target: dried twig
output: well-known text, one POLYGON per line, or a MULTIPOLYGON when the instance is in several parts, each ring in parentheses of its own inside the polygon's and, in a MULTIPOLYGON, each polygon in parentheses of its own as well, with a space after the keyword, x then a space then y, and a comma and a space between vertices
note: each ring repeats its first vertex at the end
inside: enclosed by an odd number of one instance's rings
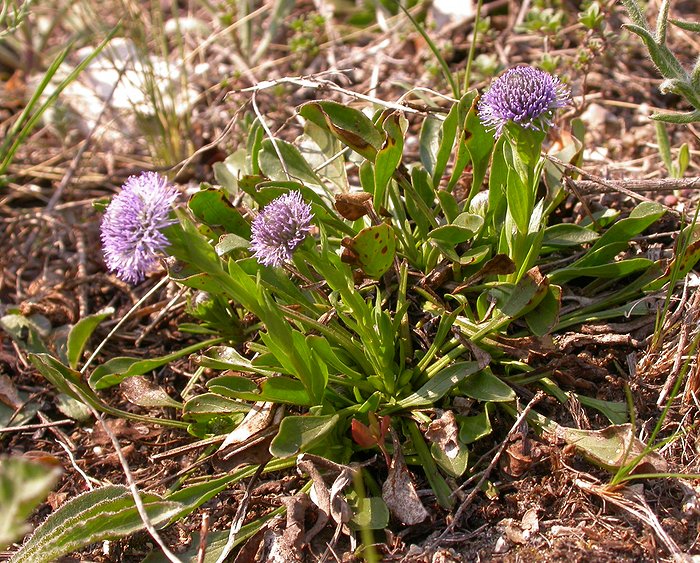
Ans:
POLYGON ((217 560, 216 563, 223 563, 230 553, 234 546, 236 537, 242 526, 247 512, 253 488, 266 467, 266 463, 261 463, 258 467, 255 473, 251 478, 246 489, 244 496, 240 503, 231 526, 227 543, 217 560))
POLYGON ((596 180, 572 180, 580 191, 585 194, 606 193, 618 191, 622 188, 632 192, 672 192, 678 190, 700 190, 700 177, 693 177, 691 178, 675 178, 641 179, 630 178, 619 180, 604 180, 604 184, 596 180))
POLYGON ((536 394, 519 415, 492 460, 482 474, 481 478, 459 507, 450 523, 439 537, 440 540, 452 532, 466 510, 469 506, 496 465, 507 446, 511 438, 518 430, 522 422, 530 411, 545 395, 543 391, 538 391, 536 394))
POLYGON ((36 424, 31 424, 14 426, 0 427, 0 434, 4 433, 15 432, 27 431, 32 430, 36 430, 69 424, 75 424, 75 421, 68 419, 62 419, 64 420, 52 421, 36 424))

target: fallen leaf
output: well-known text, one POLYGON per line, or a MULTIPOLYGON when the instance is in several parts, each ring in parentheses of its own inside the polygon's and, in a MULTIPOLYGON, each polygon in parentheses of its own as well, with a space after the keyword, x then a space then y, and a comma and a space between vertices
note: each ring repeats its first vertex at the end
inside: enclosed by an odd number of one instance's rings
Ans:
POLYGON ((382 487, 382 497, 393 516, 405 525, 413 525, 422 522, 428 517, 428 513, 422 503, 411 480, 410 474, 405 463, 396 434, 392 430, 392 437, 394 445, 394 453, 387 478, 382 487))
POLYGON ((142 376, 134 376, 124 379, 120 384, 120 389, 128 401, 136 405, 148 408, 159 407, 164 407, 181 408, 182 404, 170 397, 163 388, 142 376))
POLYGON ((0 375, 0 402, 14 409, 20 408, 23 404, 23 403, 15 386, 11 379, 6 375, 0 375))
MULTIPOLYGON (((612 425, 600 430, 582 430, 564 427, 558 427, 556 435, 572 446, 592 463, 609 470, 614 471, 631 462, 645 451, 647 446, 640 440, 633 435, 633 428, 631 424, 612 425)), ((654 451, 649 451, 639 462, 632 473, 663 473, 667 471, 668 465, 662 456, 654 451)))
POLYGON ((336 194, 335 201, 335 207, 339 214, 346 219, 354 221, 366 215, 368 212, 367 204, 372 198, 371 194, 366 192, 361 192, 357 193, 342 193, 336 194))
POLYGON ((431 422, 425 434, 426 438, 435 444, 445 453, 446 457, 453 459, 459 454, 460 449, 460 445, 458 437, 459 433, 459 428, 453 412, 449 410, 443 412, 440 418, 431 422))
POLYGON ((274 418, 276 407, 274 403, 268 402, 256 402, 240 424, 228 435, 218 450, 221 451, 232 445, 242 443, 248 440, 253 436, 267 428, 272 422, 274 418))
MULTIPOLYGON (((123 419, 111 419, 104 421, 118 438, 125 438, 130 441, 134 442, 155 437, 162 433, 162 428, 154 426, 152 427, 142 423, 127 421, 123 419)), ((98 424, 94 428, 92 439, 92 443, 96 445, 102 445, 111 444, 111 440, 102 427, 103 426, 98 424)))

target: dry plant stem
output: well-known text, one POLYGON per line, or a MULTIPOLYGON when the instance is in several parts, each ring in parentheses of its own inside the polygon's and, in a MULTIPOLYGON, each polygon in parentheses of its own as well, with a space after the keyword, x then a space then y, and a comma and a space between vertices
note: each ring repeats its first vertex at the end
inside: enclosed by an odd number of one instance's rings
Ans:
POLYGON ((241 501, 231 526, 227 543, 222 552, 215 563, 223 563, 231 552, 234 546, 236 536, 243 524, 248 508, 251 496, 252 490, 254 486, 265 469, 266 463, 261 463, 247 485, 243 499, 241 501))
POLYGON ((177 302, 183 297, 187 289, 183 287, 158 313, 152 322, 145 328, 143 330, 136 340, 134 344, 135 347, 139 347, 144 339, 166 315, 172 310, 184 305, 184 303, 181 303, 176 307, 177 302))
POLYGON ((161 280, 138 301, 134 305, 118 322, 110 332, 96 348, 83 366, 80 371, 81 375, 85 373, 92 362, 109 340, 121 327, 139 307, 168 282, 169 278, 166 276, 161 280))
POLYGON ((518 431, 521 424, 530 411, 546 394, 539 390, 519 415, 493 458, 483 473, 480 479, 469 494, 461 504, 455 514, 452 520, 438 539, 443 538, 453 531, 464 513, 480 490, 481 487, 488 478, 491 472, 498 462, 501 456, 505 450, 512 436, 518 431))
MULTIPOLYGON (((53 426, 48 426, 49 431, 59 440, 67 444, 70 448, 74 450, 76 449, 76 445, 59 427, 53 426)), ((50 420, 43 412, 39 411, 37 415, 41 421, 45 424, 51 422, 50 420)))
MULTIPOLYGON (((84 231, 76 229, 75 233, 76 241, 76 250, 78 255, 77 268, 77 280, 83 280, 87 279, 87 258, 85 234, 84 231)), ((77 284, 76 290, 79 308, 79 318, 84 318, 89 314, 88 293, 88 285, 84 283, 77 284)), ((73 214, 71 210, 67 216, 73 219, 73 214)))
MULTIPOLYGON (((627 196, 635 200, 645 202, 652 202, 654 201, 628 188, 630 184, 635 185, 634 181, 627 180, 621 181, 612 181, 604 179, 589 173, 582 169, 569 163, 564 162, 554 156, 543 153, 543 157, 560 167, 569 172, 573 172, 581 175, 585 180, 573 181, 580 192, 584 185, 591 186, 595 186, 594 191, 588 193, 613 192, 617 192, 627 196)), ((679 211, 668 206, 662 205, 667 211, 675 215, 683 215, 679 211)), ((692 218, 686 215, 686 219, 690 222, 692 218)), ((698 181, 700 179, 689 179, 698 181)), ((640 188, 639 191, 645 191, 640 188)))
POLYGON ((588 180, 572 180, 580 191, 585 194, 606 193, 617 191, 622 187, 632 192, 670 192, 687 189, 692 190, 700 190, 700 177, 694 177, 690 178, 636 179, 633 178, 621 180, 605 180, 605 184, 596 181, 588 180))
POLYGON ((661 525, 642 494, 632 487, 624 487, 623 492, 629 493, 626 495, 578 478, 573 481, 578 487, 585 491, 596 495, 605 501, 609 502, 622 509, 638 519, 651 528, 673 556, 673 560, 679 562, 689 562, 693 560, 682 552, 678 546, 668 535, 661 525))
POLYGON ((66 452, 72 465, 76 472, 82 476, 86 483, 89 490, 93 490, 93 483, 101 487, 102 483, 86 474, 77 464, 72 452, 68 446, 58 439, 57 442, 66 452))
POLYGON ((203 447, 225 441, 225 436, 216 436, 209 438, 190 444, 165 451, 161 453, 149 456, 149 459, 154 462, 163 459, 176 456, 203 447))
MULTIPOLYGON (((674 356, 674 362, 666 381, 661 391, 657 400, 657 406, 662 406, 665 402, 675 383, 680 371, 683 362, 684 356, 687 352, 686 348, 690 327, 688 323, 683 323, 680 328, 678 342, 674 356)), ((697 308, 700 293, 696 293, 691 306, 691 310, 697 308)))
POLYGON ((209 530, 210 518, 210 513, 207 511, 205 511, 202 516, 201 526, 200 531, 200 538, 197 559, 197 563, 204 563, 206 553, 207 545, 207 538, 209 530))
POLYGON ((0 427, 0 434, 5 433, 21 431, 37 430, 41 429, 70 424, 75 424, 75 421, 68 419, 59 420, 51 422, 47 422, 39 424, 33 424, 14 426, 0 427))
POLYGON ((275 137, 267 124, 257 105, 256 98, 257 90, 254 90, 251 99, 251 103, 255 113, 259 120, 264 130, 271 142, 285 174, 288 180, 291 181, 292 177, 287 168, 286 163, 281 153, 275 137))
MULTIPOLYGON (((252 87, 239 90, 232 91, 232 93, 238 93, 255 92, 271 88, 281 84, 292 84, 300 87, 318 90, 329 90, 341 93, 349 96, 353 98, 368 102, 384 107, 413 114, 421 114, 424 113, 406 105, 390 102, 374 97, 351 91, 340 86, 329 80, 322 80, 315 75, 312 77, 285 77, 280 79, 261 82, 252 87)), ((350 72, 350 68, 337 71, 337 73, 350 72)))

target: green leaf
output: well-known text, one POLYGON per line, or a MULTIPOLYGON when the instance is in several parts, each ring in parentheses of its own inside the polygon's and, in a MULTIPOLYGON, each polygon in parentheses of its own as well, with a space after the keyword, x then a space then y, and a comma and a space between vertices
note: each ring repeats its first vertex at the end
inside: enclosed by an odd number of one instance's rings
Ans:
POLYGON ((338 414, 314 416, 310 415, 300 416, 286 416, 280 424, 279 432, 272 441, 270 445, 270 453, 277 458, 286 458, 307 450, 326 436, 333 430, 339 420, 338 414))
POLYGON ((235 234, 230 233, 226 233, 219 238, 219 242, 215 246, 216 254, 222 257, 237 250, 243 250, 247 252, 250 246, 250 242, 249 240, 235 234))
POLYGON ((56 398, 55 401, 56 406, 60 412, 71 419, 83 422, 87 421, 92 415, 90 409, 82 402, 64 393, 59 393, 56 398))
POLYGON ((632 424, 611 425, 601 430, 585 430, 563 427, 557 428, 557 435, 564 439, 567 443, 574 446, 578 452, 588 459, 591 463, 614 472, 629 463, 644 452, 648 452, 641 461, 652 465, 657 470, 653 472, 666 472, 666 462, 657 452, 648 451, 646 445, 634 436, 632 424))
POLYGON ((182 357, 188 356, 193 353, 221 341, 218 339, 211 340, 197 343, 170 354, 152 359, 143 359, 127 357, 117 357, 109 360, 95 369, 88 380, 91 387, 97 390, 111 387, 132 376, 145 374, 182 357))
MULTIPOLYGON (((37 529, 31 537, 11 559, 12 563, 52 563, 65 555, 99 541, 121 538, 142 530, 144 526, 135 506, 132 495, 126 487, 112 485, 84 493, 68 501, 48 517, 37 529)), ((157 526, 166 522, 183 507, 179 503, 166 501, 153 494, 142 494, 142 498, 146 510, 152 523, 157 526)))
POLYGON ((478 231, 482 228, 484 221, 482 217, 478 215, 469 213, 460 213, 451 224, 442 226, 432 230, 429 235, 430 238, 440 243, 451 245, 456 245, 466 241, 474 237, 478 231))
POLYGON ((561 308, 561 299, 562 291, 560 286, 550 285, 542 300, 534 309, 525 315, 525 319, 530 329, 535 336, 541 337, 549 333, 555 328, 559 321, 559 315, 561 308))
POLYGON ((474 234, 470 230, 456 225, 451 224, 449 225, 444 225, 432 230, 429 234, 429 238, 439 243, 454 246, 465 242, 471 238, 474 234))
POLYGON ((539 269, 533 268, 526 273, 510 292, 505 302, 500 308, 502 314, 511 319, 521 316, 534 309, 542 300, 547 293, 550 284, 548 278, 540 273, 539 269))
POLYGON ((334 134, 326 129, 318 126, 312 121, 307 121, 304 125, 304 133, 296 141, 298 147, 304 158, 320 177, 333 183, 332 193, 345 193, 350 191, 344 156, 337 156, 346 149, 334 134))
POLYGON ((396 250, 396 240, 393 229, 386 222, 379 225, 364 228, 352 239, 344 241, 343 245, 351 250, 358 266, 370 277, 379 278, 390 268, 393 263, 396 250))
POLYGON ((373 201, 376 210, 380 210, 387 207, 387 191, 389 182, 401 161, 404 143, 404 134, 407 128, 407 120, 395 112, 387 116, 382 125, 386 135, 386 139, 375 157, 373 201))
POLYGON ((321 403, 328 379, 327 366, 322 362, 318 358, 308 345, 302 333, 292 328, 288 321, 282 315, 278 307, 266 294, 263 299, 266 306, 265 314, 261 316, 266 326, 267 332, 261 334, 261 339, 282 366, 285 373, 297 377, 303 384, 309 396, 315 405, 321 403))
POLYGON ((9 457, 1 456, 0 461, 0 505, 3 509, 0 513, 0 548, 4 548, 12 542, 21 538, 30 528, 25 521, 37 505, 46 497, 57 481, 62 472, 60 467, 51 466, 19 457, 9 457))
POLYGON ((490 419, 490 411, 494 409, 492 403, 487 402, 484 407, 484 410, 477 415, 465 417, 457 417, 460 429, 459 434, 459 440, 466 445, 477 441, 491 434, 492 430, 490 419))
POLYGON ((311 121, 320 127, 330 131, 343 143, 370 161, 374 161, 378 150, 382 147, 384 136, 366 115, 359 111, 346 105, 328 101, 312 102, 302 105, 298 112, 301 116, 311 121))
POLYGON ((676 19, 669 19, 668 21, 674 25, 678 27, 687 31, 693 32, 700 33, 700 22, 696 22, 680 20, 676 19))
POLYGON ((405 421, 405 427, 408 431, 410 436, 411 442, 428 481, 439 503, 443 508, 450 509, 454 504, 454 498, 452 494, 452 490, 438 470, 433 457, 415 421, 410 419, 405 421))
POLYGON ((599 238, 598 234, 590 229, 574 224, 558 224, 547 227, 544 232, 543 246, 562 247, 577 246, 593 242, 599 238))
POLYGON ((439 137, 439 145, 435 160, 435 167, 432 176, 433 189, 437 189, 439 185, 449 159, 452 153, 452 149, 454 145, 457 132, 458 123, 460 119, 460 103, 454 103, 442 124, 439 137))
POLYGON ((438 149, 440 144, 441 122, 439 119, 429 116, 425 118, 421 127, 419 142, 419 149, 420 159, 425 171, 433 178, 438 149))
POLYGON ((650 116, 652 120, 675 124, 687 124, 700 122, 700 110, 695 110, 695 111, 680 113, 655 113, 650 116))
POLYGON ((677 172, 679 178, 683 177, 690 163, 690 151, 688 143, 683 143, 679 150, 677 161, 677 172))
POLYGON ((493 374, 489 368, 487 368, 469 375, 459 383, 459 388, 462 393, 474 399, 487 402, 507 402, 515 400, 516 397, 513 389, 493 374))
POLYGON ((616 402, 597 399, 581 394, 575 394, 581 405, 595 409, 602 413, 613 424, 625 424, 629 419, 628 405, 624 402, 616 402))
POLYGON ((404 409, 408 410, 413 409, 417 409, 434 406, 436 402, 462 381, 472 375, 480 369, 477 362, 469 361, 471 362, 458 362, 440 371, 436 374, 426 383, 415 392, 397 402, 397 404, 384 409, 380 414, 389 414, 404 409))
POLYGON ((436 193, 438 200, 448 223, 453 223, 459 214, 460 212, 459 206, 453 194, 445 190, 437 190, 436 193))
POLYGON ((188 206, 194 215, 203 223, 211 227, 221 227, 228 233, 234 234, 246 239, 250 239, 250 223, 246 221, 238 210, 234 208, 222 190, 221 189, 204 189, 192 195, 188 203, 188 206))
POLYGON ((648 269, 654 262, 650 260, 642 258, 631 259, 597 266, 583 267, 571 267, 553 272, 550 276, 551 282, 559 284, 563 284, 577 277, 593 277, 607 279, 613 279, 622 277, 648 269))
POLYGON ((305 338, 311 348, 319 357, 323 361, 344 375, 356 379, 362 379, 363 375, 354 369, 348 366, 348 362, 352 359, 348 356, 344 360, 339 356, 346 356, 343 350, 332 347, 326 338, 319 335, 310 334, 305 338))
POLYGON ((657 43, 651 33, 646 29, 640 26, 632 24, 623 24, 623 27, 628 29, 640 37, 644 42, 650 56, 657 68, 664 77, 668 79, 683 79, 687 77, 685 70, 681 64, 674 56, 670 50, 665 45, 657 43))
POLYGON ((263 173, 269 178, 277 181, 296 180, 304 183, 324 187, 323 182, 314 171, 294 145, 281 139, 267 139, 263 141, 259 157, 260 166, 263 173), (282 161, 277 153, 279 149, 282 161))
POLYGON ((251 361, 240 354, 235 348, 228 346, 215 346, 210 348, 198 358, 198 362, 201 366, 218 370, 228 370, 241 371, 259 374, 266 377, 270 377, 274 375, 274 371, 254 365, 251 361))
MULTIPOLYGON (((483 125, 478 115, 477 103, 479 99, 476 95, 467 114, 464 132, 462 141, 469 153, 472 165, 472 183, 468 201, 471 201, 475 194, 479 192, 487 172, 492 152, 496 142, 492 132, 488 131, 483 125)), ((450 186, 455 185, 458 179, 453 177, 450 181, 450 186)))
POLYGON ((379 530, 384 529, 388 526, 390 514, 385 502, 381 497, 367 497, 359 498, 349 496, 347 500, 353 510, 353 516, 350 522, 350 526, 356 530, 366 529, 379 530))
POLYGON ((110 307, 99 313, 87 316, 77 322, 68 335, 67 344, 67 357, 69 365, 73 369, 77 368, 84 349, 89 339, 99 324, 114 313, 114 309, 110 307))
POLYGON ((44 317, 33 315, 29 317, 18 314, 8 314, 0 317, 0 327, 11 336, 13 340, 22 348, 33 353, 48 353, 48 350, 42 339, 47 336, 50 329, 50 322, 44 317))
POLYGON ((103 402, 92 389, 83 381, 80 373, 66 366, 48 354, 30 354, 29 359, 33 366, 52 384, 61 392, 78 401, 86 403, 99 411, 121 418, 180 428, 185 428, 187 424, 177 420, 160 419, 139 415, 111 407, 103 402))
POLYGON ((212 415, 241 414, 250 411, 250 405, 224 397, 218 394, 212 393, 204 393, 194 397, 186 402, 183 409, 183 418, 190 420, 199 420, 202 415, 212 415))
MULTIPOLYGON (((532 211, 532 196, 519 171, 509 162, 506 187, 506 197, 508 204, 508 211, 514 222, 519 232, 524 234, 528 232, 529 223, 532 211)), ((508 153, 506 153, 506 159, 508 159, 508 153)))
POLYGON ((465 473, 468 468, 469 452, 465 445, 460 443, 458 445, 458 450, 455 455, 448 456, 437 444, 431 442, 430 449, 431 455, 441 469, 450 476, 456 478, 460 477, 465 473))
POLYGON ((297 405, 302 406, 310 406, 314 404, 302 382, 296 379, 278 376, 265 378, 258 387, 255 382, 247 378, 238 376, 222 376, 211 379, 206 385, 210 390, 223 396, 252 401, 262 401, 297 405))
POLYGON ((640 234, 659 219, 665 214, 665 209, 661 204, 654 202, 642 202, 633 210, 627 218, 619 220, 610 227, 590 250, 594 250, 614 242, 628 242, 634 237, 640 234))

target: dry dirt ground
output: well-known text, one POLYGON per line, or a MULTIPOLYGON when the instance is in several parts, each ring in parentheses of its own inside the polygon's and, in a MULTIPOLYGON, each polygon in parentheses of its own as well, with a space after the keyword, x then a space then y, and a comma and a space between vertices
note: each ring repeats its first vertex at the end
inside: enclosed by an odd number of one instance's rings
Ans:
MULTIPOLYGON (((127 286, 105 271, 98 239, 99 215, 92 202, 112 195, 128 175, 144 169, 167 170, 184 190, 213 179, 212 166, 244 142, 250 95, 234 92, 261 81, 349 68, 347 72, 329 77, 348 89, 395 101, 410 85, 448 91, 427 46, 409 24, 390 19, 387 26, 349 25, 341 13, 310 33, 320 51, 290 52, 291 21, 315 13, 312 1, 298 2, 264 55, 253 65, 246 65, 223 40, 202 46, 199 58, 208 68, 190 79, 199 96, 185 124, 178 122, 169 165, 196 153, 185 166, 170 167, 151 155, 147 135, 128 136, 138 124, 119 124, 124 135, 90 136, 68 112, 45 120, 22 145, 0 190, 0 308, 45 315, 55 336, 62 328, 108 305, 115 308, 118 320, 161 279, 157 274, 136 288, 127 286)), ((699 554, 700 519, 693 481, 650 479, 639 483, 636 498, 595 488, 610 476, 556 444, 546 443, 527 429, 513 437, 491 476, 497 495, 477 494, 452 532, 440 538, 453 517, 438 508, 419 472, 414 477, 432 513, 431 521, 407 529, 396 526, 376 539, 385 561, 668 561, 677 553, 699 554)), ((659 156, 654 129, 647 116, 652 108, 684 109, 680 99, 659 94, 660 79, 638 40, 620 29, 627 17, 616 1, 604 1, 605 31, 586 33, 576 22, 579 7, 572 1, 552 3, 565 17, 556 34, 520 29, 529 9, 512 0, 494 0, 483 5, 491 24, 478 43, 477 54, 491 57, 500 68, 541 61, 544 53, 558 61, 557 71, 570 83, 576 103, 565 120, 581 116, 587 126, 584 169, 611 180, 664 180, 668 175, 659 156)), ((652 340, 653 320, 573 328, 570 345, 561 359, 564 386, 603 399, 624 400, 623 381, 630 384, 641 430, 652 428, 660 413, 656 400, 686 352, 700 313, 693 291, 679 289, 671 309, 676 315, 659 341, 652 340)), ((34 524, 89 485, 88 477, 100 483, 124 483, 123 471, 103 430, 91 422, 73 422, 57 408, 54 391, 29 364, 23 351, 0 331, 0 377, 41 407, 37 430, 0 431, 0 452, 53 458, 65 470, 59 484, 31 518, 34 524), (52 421, 65 421, 59 425, 40 427, 52 421)), ((192 441, 188 433, 112 419, 108 422, 119 437, 135 478, 143 489, 162 491, 177 473, 194 463, 198 451, 171 456, 167 453, 192 441)), ((193 342, 177 330, 183 309, 170 305, 177 288, 165 287, 152 296, 103 348, 102 360, 124 353, 157 356, 193 342)), ((697 374, 694 366, 679 398, 669 410, 664 436, 682 428, 685 433, 660 451, 674 472, 700 473, 697 460, 697 374)), ((28 48, 0 66, 0 131, 6 132, 18 116, 48 58, 28 48)), ((227 491, 163 535, 174 550, 184 549, 206 510, 213 530, 227 530, 245 493, 245 483, 227 491)), ((297 105, 316 96, 344 98, 338 94, 280 85, 261 94, 256 100, 273 131, 291 121, 297 105)), ((434 25, 431 32, 453 71, 463 71, 471 39, 472 21, 434 25)), ((293 473, 267 476, 252 488, 249 518, 266 513, 303 483, 293 473)), ((140 561, 153 546, 145 533, 71 556, 64 561, 140 561)), ((699 176, 700 144, 695 126, 669 127, 672 148, 688 142, 692 158, 686 177, 699 176)), ((560 213, 579 213, 581 196, 590 204, 630 206, 627 195, 595 192, 572 195, 560 213)), ((650 191, 643 194, 676 210, 695 210, 696 194, 691 188, 679 191, 650 191)), ((195 368, 183 360, 159 372, 158 382, 175 397, 195 368)), ((544 400, 542 412, 584 427, 605 422, 587 418, 581 409, 544 400)), ((506 418, 493 421, 497 432, 474 453, 487 464, 513 424, 506 418)), ((700 50, 698 36, 674 29, 670 44, 689 62, 700 50)), ((670 249, 679 221, 672 214, 644 244, 670 249)), ((65 19, 47 38, 46 52, 63 45, 71 32, 65 19)), ((675 17, 697 19, 698 1, 673 2, 675 17)), ((140 411, 116 387, 103 398, 123 409, 140 411)), ((40 3, 28 22, 36 28, 54 8, 40 3)), ((167 4, 166 9, 185 15, 198 15, 190 3, 167 4)), ((116 20, 114 11, 94 3, 105 26, 116 20)), ((101 341, 117 320, 102 324, 93 342, 101 341)), ((489 82, 475 66, 473 85, 482 88, 489 82)), ((222 470, 210 464, 197 469, 202 475, 222 470)), ((324 547, 313 545, 309 560, 318 559, 324 547)), ((339 545, 337 559, 351 560, 339 545)))

